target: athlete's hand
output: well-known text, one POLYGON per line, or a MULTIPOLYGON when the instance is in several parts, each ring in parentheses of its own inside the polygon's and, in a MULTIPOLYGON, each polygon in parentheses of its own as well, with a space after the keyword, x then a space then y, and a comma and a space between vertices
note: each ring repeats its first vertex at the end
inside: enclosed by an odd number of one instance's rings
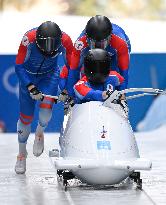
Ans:
POLYGON ((125 94, 121 94, 120 91, 114 90, 116 91, 112 91, 108 90, 106 91, 106 95, 109 97, 105 98, 106 99, 110 98, 109 99, 111 103, 120 104, 124 111, 127 116, 128 116, 128 112, 129 112, 128 106, 126 100, 125 94))
POLYGON ((65 102, 66 102, 69 97, 67 91, 65 90, 63 90, 58 97, 58 101, 65 102))
POLYGON ((103 91, 102 94, 103 101, 104 100, 106 100, 109 96, 107 93, 107 91, 103 91))
POLYGON ((70 96, 64 104, 64 113, 66 116, 68 112, 74 105, 74 99, 71 97, 70 96))
POLYGON ((108 98, 112 101, 111 102, 115 99, 114 98, 115 91, 111 90, 106 90, 108 91, 104 91, 103 90, 102 95, 103 100, 107 100, 108 98))
POLYGON ((35 85, 32 84, 28 86, 28 89, 30 93, 31 98, 35 100, 43 100, 44 97, 43 96, 41 91, 39 91, 35 85))
POLYGON ((113 90, 108 90, 106 91, 106 95, 107 97, 105 99, 106 101, 109 97, 110 102, 117 103, 121 100, 124 100, 125 96, 120 93, 121 92, 116 90, 112 91, 113 90))

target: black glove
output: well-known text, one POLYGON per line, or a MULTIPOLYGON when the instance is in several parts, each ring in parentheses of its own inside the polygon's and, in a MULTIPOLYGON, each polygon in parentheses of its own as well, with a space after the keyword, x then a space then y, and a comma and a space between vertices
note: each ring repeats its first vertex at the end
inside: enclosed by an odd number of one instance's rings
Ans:
POLYGON ((115 91, 109 90, 106 91, 106 95, 107 97, 103 100, 106 101, 109 97, 110 102, 112 102, 116 104, 119 99, 121 99, 122 95, 121 93, 120 95, 120 91, 114 90, 115 91))
POLYGON ((119 94, 121 95, 117 95, 117 99, 113 100, 113 103, 117 104, 121 104, 120 105, 123 109, 126 115, 128 116, 129 110, 127 102, 124 94, 119 94))
POLYGON ((106 93, 107 97, 103 100, 107 100, 111 95, 114 91, 110 90, 107 90, 106 93))
POLYGON ((65 102, 66 102, 69 97, 68 94, 63 91, 62 91, 58 97, 58 101, 65 102))
POLYGON ((64 104, 64 112, 66 116, 68 112, 71 108, 72 107, 74 106, 74 102, 73 98, 69 97, 64 104))
POLYGON ((36 86, 30 89, 31 90, 28 89, 30 93, 31 98, 35 100, 43 100, 44 98, 44 96, 43 96, 41 91, 38 90, 36 86))

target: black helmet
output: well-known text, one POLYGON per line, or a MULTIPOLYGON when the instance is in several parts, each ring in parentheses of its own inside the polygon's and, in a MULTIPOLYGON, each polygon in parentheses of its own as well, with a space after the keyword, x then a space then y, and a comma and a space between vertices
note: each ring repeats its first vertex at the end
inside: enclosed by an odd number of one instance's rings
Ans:
POLYGON ((47 22, 42 23, 38 28, 36 32, 36 43, 38 47, 45 55, 52 56, 56 54, 58 50, 61 45, 61 39, 62 33, 59 27, 56 23, 49 21, 45 21, 47 22))
POLYGON ((85 56, 84 61, 84 71, 86 76, 91 83, 96 84, 104 83, 109 74, 110 70, 111 62, 111 58, 110 54, 106 51, 102 49, 91 49, 93 50, 89 50, 87 55, 85 56))
POLYGON ((112 31, 112 25, 110 21, 107 17, 99 15, 95 15, 97 16, 91 18, 88 22, 85 29, 86 34, 89 40, 89 42, 91 49, 94 48, 101 48, 105 49, 109 42, 112 31))

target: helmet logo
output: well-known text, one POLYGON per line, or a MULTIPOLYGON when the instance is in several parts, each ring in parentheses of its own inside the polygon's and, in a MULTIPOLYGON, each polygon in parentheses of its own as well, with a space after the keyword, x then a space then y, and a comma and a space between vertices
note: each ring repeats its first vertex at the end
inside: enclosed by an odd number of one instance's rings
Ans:
POLYGON ((83 46, 84 48, 84 43, 81 41, 76 41, 75 46, 76 50, 82 50, 83 46))
POLYGON ((27 36, 23 36, 22 43, 22 45, 27 46, 29 44, 29 40, 27 36))

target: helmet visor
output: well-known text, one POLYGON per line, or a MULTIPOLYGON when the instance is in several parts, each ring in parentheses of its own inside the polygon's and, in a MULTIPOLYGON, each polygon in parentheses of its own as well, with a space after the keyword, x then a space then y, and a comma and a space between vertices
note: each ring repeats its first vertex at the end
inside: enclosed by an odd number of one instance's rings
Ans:
POLYGON ((56 51, 60 48, 61 44, 61 40, 57 38, 49 37, 45 38, 41 37, 37 39, 37 44, 40 49, 46 53, 48 53, 48 54, 56 51))
POLYGON ((90 49, 99 48, 104 49, 109 45, 110 39, 110 35, 109 37, 103 40, 99 41, 97 41, 93 39, 89 39, 88 41, 90 49))

